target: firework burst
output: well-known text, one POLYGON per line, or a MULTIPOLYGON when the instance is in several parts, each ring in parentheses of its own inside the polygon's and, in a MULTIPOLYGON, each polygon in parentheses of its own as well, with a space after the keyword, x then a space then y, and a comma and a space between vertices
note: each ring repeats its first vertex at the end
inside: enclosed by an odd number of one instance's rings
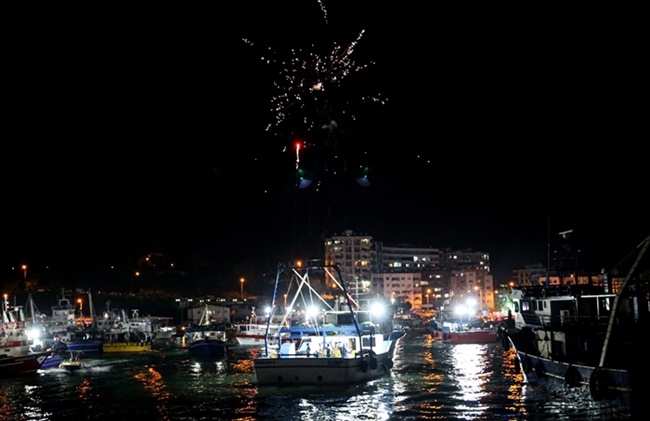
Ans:
MULTIPOLYGON (((261 59, 264 63, 276 66, 278 73, 273 83, 275 92, 271 99, 272 120, 267 126, 266 131, 272 131, 306 135, 321 131, 325 132, 329 139, 346 126, 343 122, 355 121, 357 117, 353 111, 351 97, 344 89, 344 83, 349 76, 366 68, 375 63, 357 64, 351 57, 365 31, 361 31, 355 40, 346 46, 336 44, 324 54, 316 52, 316 45, 311 45, 312 51, 308 52, 302 49, 292 49, 287 58, 269 47, 261 59)), ((370 102, 383 104, 386 100, 376 93, 371 96, 361 96, 358 101, 362 104, 370 102)), ((245 39, 246 43, 253 47, 253 43, 245 39)))
MULTIPOLYGON (((265 64, 273 67, 272 82, 273 91, 270 101, 270 119, 265 130, 279 137, 283 144, 283 151, 295 151, 295 164, 301 188, 322 186, 324 181, 352 173, 359 185, 368 186, 367 177, 358 181, 367 167, 362 163, 367 155, 362 144, 352 134, 360 117, 358 113, 370 105, 384 105, 387 100, 379 93, 369 95, 362 92, 371 80, 353 76, 375 64, 372 62, 360 64, 353 59, 354 52, 366 31, 362 29, 349 44, 327 43, 312 43, 306 48, 279 50, 269 47, 265 48, 260 55, 260 60, 265 64), (300 148, 290 147, 296 142, 300 142, 300 148)), ((257 47, 251 40, 243 39, 250 47, 257 47)))

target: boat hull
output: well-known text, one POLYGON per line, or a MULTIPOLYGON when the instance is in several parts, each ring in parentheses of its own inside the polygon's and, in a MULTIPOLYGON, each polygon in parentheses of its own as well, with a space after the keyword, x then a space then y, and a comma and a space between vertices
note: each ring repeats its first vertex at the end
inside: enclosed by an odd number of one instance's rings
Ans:
POLYGON ((435 341, 440 341, 440 342, 453 344, 460 343, 475 343, 473 344, 493 343, 499 341, 499 335, 497 330, 476 330, 453 332, 446 332, 438 330, 432 330, 432 336, 435 341))
POLYGON ((584 401, 588 401, 625 410, 629 410, 632 406, 631 395, 632 383, 629 371, 625 370, 602 367, 596 367, 569 363, 555 360, 524 352, 516 348, 515 344, 511 340, 510 343, 517 355, 519 367, 526 383, 534 385, 552 393, 556 393, 566 396, 568 395, 579 398, 584 401))
POLYGON ((78 341, 72 341, 66 342, 66 347, 68 351, 81 351, 85 353, 102 352, 103 348, 103 340, 80 340, 78 341))
POLYGON ((197 339, 189 344, 188 351, 191 356, 200 357, 224 357, 227 352, 227 345, 224 341, 212 339, 197 339))
POLYGON ((38 371, 46 360, 54 351, 46 351, 44 352, 34 353, 13 357, 0 357, 0 377, 7 377, 16 376, 24 374, 34 373, 38 371))
POLYGON ((265 338, 264 335, 233 335, 237 342, 241 346, 263 346, 265 342, 265 338))
MULTIPOLYGON (((235 339, 240 346, 248 346, 252 347, 259 346, 263 346, 265 343, 267 329, 267 325, 265 323, 261 324, 257 323, 244 323, 235 325, 235 331, 228 336, 235 339)), ((270 325, 268 328, 271 333, 279 330, 283 327, 276 325, 270 325)), ((275 337, 274 333, 268 336, 275 337)), ((289 339, 286 335, 284 339, 289 339)))
POLYGON ((65 360, 64 356, 57 354, 53 354, 47 358, 43 363, 41 366, 41 369, 56 368, 65 360))
POLYGON ((133 353, 150 351, 152 348, 152 344, 149 342, 104 342, 102 347, 103 353, 133 353))
POLYGON ((393 366, 392 354, 387 353, 364 358, 359 357, 353 358, 329 357, 311 357, 301 356, 276 358, 272 357, 261 357, 253 360, 257 385, 293 386, 312 385, 337 385, 364 382, 388 374, 393 366))
POLYGON ((84 366, 80 363, 65 361, 59 365, 59 368, 63 369, 70 373, 76 372, 82 368, 84 366))

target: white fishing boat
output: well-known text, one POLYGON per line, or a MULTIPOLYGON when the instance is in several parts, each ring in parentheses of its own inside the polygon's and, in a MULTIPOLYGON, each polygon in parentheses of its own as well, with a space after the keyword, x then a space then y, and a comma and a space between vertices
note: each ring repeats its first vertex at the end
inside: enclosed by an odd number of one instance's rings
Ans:
POLYGON ((60 362, 58 367, 65 370, 70 373, 75 372, 85 367, 83 363, 80 358, 82 351, 70 351, 70 355, 69 358, 64 359, 60 362))
MULTIPOLYGON (((288 334, 280 335, 277 332, 284 326, 271 320, 268 316, 260 317, 255 313, 255 309, 253 306, 251 315, 246 322, 240 323, 235 323, 233 331, 230 336, 235 339, 240 346, 251 347, 259 347, 263 345, 268 330, 270 337, 283 336, 288 338, 288 334)), ((267 313, 271 310, 269 309, 267 313)))
POLYGON ((372 306, 369 302, 365 309, 360 304, 361 300, 352 298, 337 266, 315 262, 311 265, 279 265, 276 279, 271 318, 280 317, 282 329, 272 331, 267 327, 264 345, 259 357, 253 359, 257 385, 291 386, 314 385, 338 385, 362 382, 386 375, 392 370, 399 340, 407 333, 403 330, 392 331, 393 314, 389 312, 376 312, 370 310, 386 309, 387 302, 379 300, 372 306), (281 304, 285 292, 290 299, 285 305, 281 304), (278 349, 272 344, 280 344, 278 349))
POLYGON ((32 349, 33 341, 28 337, 26 319, 22 306, 11 306, 5 293, 2 303, 2 318, 0 321, 0 378, 37 372, 49 356, 53 354, 54 350, 49 350, 37 352, 32 349))

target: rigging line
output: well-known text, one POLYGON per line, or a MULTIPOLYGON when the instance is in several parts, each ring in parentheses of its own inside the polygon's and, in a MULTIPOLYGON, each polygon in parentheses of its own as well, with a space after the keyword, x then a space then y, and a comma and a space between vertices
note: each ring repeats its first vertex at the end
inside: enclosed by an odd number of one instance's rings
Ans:
POLYGON ((640 248, 650 239, 650 235, 647 237, 642 241, 632 250, 615 265, 610 269, 610 273, 616 269, 620 266, 633 254, 640 248))

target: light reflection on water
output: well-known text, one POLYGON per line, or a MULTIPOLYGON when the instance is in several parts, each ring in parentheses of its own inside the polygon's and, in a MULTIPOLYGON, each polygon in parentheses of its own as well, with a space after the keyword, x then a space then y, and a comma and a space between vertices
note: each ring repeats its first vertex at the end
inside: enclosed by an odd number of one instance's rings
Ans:
POLYGON ((616 418, 597 409, 581 406, 577 402, 551 397, 544 392, 525 386, 512 350, 504 351, 498 344, 484 345, 469 344, 443 345, 432 341, 428 334, 411 332, 401 341, 392 374, 365 384, 339 387, 313 387, 297 388, 255 387, 251 351, 243 348, 232 351, 227 359, 217 361, 191 359, 184 350, 169 350, 148 355, 86 357, 87 368, 71 375, 57 369, 49 369, 34 376, 0 380, 0 419, 31 420, 95 419, 116 420, 140 419, 155 420, 331 420, 425 420, 452 419, 475 420, 505 419, 510 420, 607 420, 616 418))

